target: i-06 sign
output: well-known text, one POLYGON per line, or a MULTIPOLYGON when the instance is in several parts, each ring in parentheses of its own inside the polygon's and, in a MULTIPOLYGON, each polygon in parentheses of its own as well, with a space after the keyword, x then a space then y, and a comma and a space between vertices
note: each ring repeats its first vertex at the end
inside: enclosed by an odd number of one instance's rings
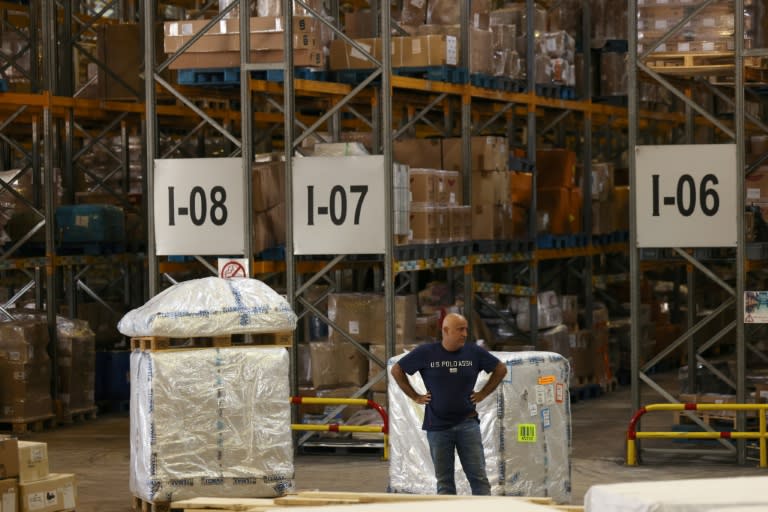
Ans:
POLYGON ((154 194, 154 214, 156 249, 156 255, 227 255, 244 254, 244 193, 245 189, 241 158, 203 158, 199 159, 155 159, 154 194))
POLYGON ((701 145, 636 146, 636 173, 634 185, 636 193, 637 247, 731 247, 737 245, 737 175, 736 146, 732 144, 701 145))
POLYGON ((294 236, 294 253, 303 255, 320 254, 380 254, 385 252, 385 230, 386 214, 384 196, 384 185, 385 177, 383 156, 371 156, 319 157, 297 158, 293 159, 293 200, 292 221, 294 236))

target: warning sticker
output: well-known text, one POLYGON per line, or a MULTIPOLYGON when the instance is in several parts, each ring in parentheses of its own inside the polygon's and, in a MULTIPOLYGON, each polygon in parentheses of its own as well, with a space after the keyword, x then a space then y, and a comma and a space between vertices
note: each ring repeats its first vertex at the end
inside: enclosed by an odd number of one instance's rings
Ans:
POLYGON ((563 403, 564 399, 564 384, 562 383, 557 383, 555 386, 555 401, 558 403, 563 403))
POLYGON ((538 378, 538 384, 543 385, 556 383, 556 379, 555 376, 551 375, 547 376, 542 376, 538 378))
POLYGON ((518 442, 524 442, 535 443, 537 440, 536 424, 518 424, 518 428, 517 437, 518 442))
POLYGON ((529 410, 530 416, 534 417, 535 416, 538 414, 538 406, 535 404, 531 403, 530 405, 529 403, 529 410))
POLYGON ((540 405, 545 404, 546 402, 547 393, 546 386, 536 385, 534 389, 535 393, 535 402, 540 405))

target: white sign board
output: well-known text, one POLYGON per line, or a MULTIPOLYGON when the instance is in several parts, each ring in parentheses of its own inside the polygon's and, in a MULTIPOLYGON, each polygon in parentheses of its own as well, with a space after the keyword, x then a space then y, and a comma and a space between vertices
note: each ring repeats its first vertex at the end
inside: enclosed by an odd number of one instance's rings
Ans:
POLYGON ((244 278, 249 277, 249 260, 246 258, 218 258, 218 276, 223 279, 240 278, 244 278))
POLYGON ((732 144, 703 145, 636 146, 636 175, 634 185, 636 193, 637 247, 731 247, 737 245, 737 179, 736 146, 732 144))
POLYGON ((246 190, 241 158, 206 158, 202 159, 155 159, 154 188, 154 218, 156 255, 240 255, 244 253, 244 195, 246 190))
POLYGON ((293 159, 293 200, 292 221, 294 237, 294 253, 300 255, 323 254, 379 254, 385 252, 385 229, 386 215, 384 195, 385 177, 383 156, 371 156, 319 157, 297 158, 293 159))

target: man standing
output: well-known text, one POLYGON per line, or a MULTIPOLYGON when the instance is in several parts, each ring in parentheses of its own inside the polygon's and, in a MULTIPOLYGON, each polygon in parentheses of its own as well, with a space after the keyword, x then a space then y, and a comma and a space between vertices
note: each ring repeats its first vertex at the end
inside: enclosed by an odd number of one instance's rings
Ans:
POLYGON ((478 414, 475 406, 493 392, 507 373, 506 366, 497 358, 484 349, 473 343, 465 344, 467 333, 467 321, 462 315, 451 313, 444 318, 442 326, 442 341, 421 345, 400 359, 391 369, 391 374, 399 386, 408 397, 418 403, 426 406, 422 429, 426 431, 437 482, 437 494, 456 494, 454 460, 457 452, 473 495, 490 495, 490 485, 487 477, 478 414), (406 375, 411 375, 419 371, 427 390, 425 395, 418 394, 411 385, 406 375), (489 372, 490 376, 485 386, 478 392, 473 391, 480 371, 489 372))

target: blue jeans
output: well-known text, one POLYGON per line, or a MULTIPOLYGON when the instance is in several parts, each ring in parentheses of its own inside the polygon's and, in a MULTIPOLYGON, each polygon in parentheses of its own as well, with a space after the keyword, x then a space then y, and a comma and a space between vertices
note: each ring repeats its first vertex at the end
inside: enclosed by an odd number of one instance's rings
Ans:
POLYGON ((477 417, 471 417, 448 429, 437 431, 427 431, 427 438, 434 467, 437 481, 437 495, 455 495, 456 491, 454 474, 455 470, 454 459, 457 452, 473 495, 490 495, 490 485, 487 477, 479 421, 477 417))

